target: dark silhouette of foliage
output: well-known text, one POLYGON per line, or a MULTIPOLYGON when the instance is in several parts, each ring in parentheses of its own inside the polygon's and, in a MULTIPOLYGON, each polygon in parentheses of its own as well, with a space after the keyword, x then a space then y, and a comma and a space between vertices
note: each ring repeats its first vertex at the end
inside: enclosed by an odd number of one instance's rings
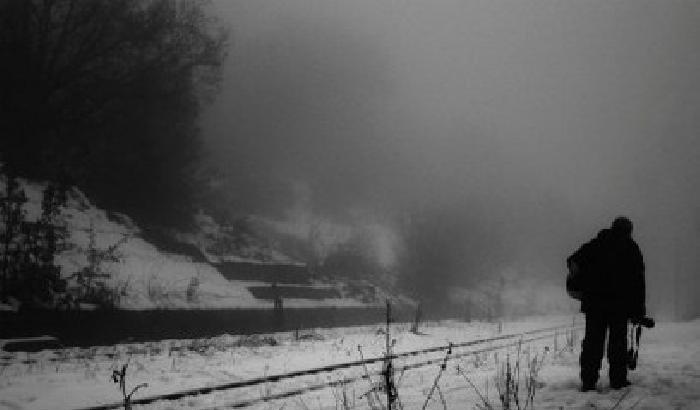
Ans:
POLYGON ((119 286, 110 285, 108 281, 111 277, 107 263, 118 263, 122 256, 118 249, 131 238, 127 235, 123 236, 121 239, 104 249, 98 248, 97 241, 96 232, 92 223, 88 232, 89 242, 86 251, 88 265, 84 267, 70 276, 76 282, 79 287, 76 295, 70 295, 78 302, 92 303, 102 308, 116 308, 119 302, 120 292, 119 286))
POLYGON ((60 274, 60 267, 54 264, 54 257, 65 245, 66 230, 57 219, 61 207, 66 201, 65 189, 59 186, 49 185, 44 189, 42 199, 42 215, 35 221, 27 220, 23 206, 28 200, 15 177, 5 176, 5 194, 0 200, 0 218, 3 222, 0 226, 0 237, 3 243, 1 251, 2 261, 2 300, 7 302, 11 296, 24 306, 37 307, 54 307, 59 304, 65 290, 65 283, 60 274))
POLYGON ((24 218, 24 213, 22 206, 27 200, 25 193, 20 187, 16 179, 12 176, 5 176, 5 192, 2 198, 0 198, 0 215, 2 224, 0 232, 0 239, 2 242, 2 293, 1 295, 2 301, 7 301, 11 284, 16 278, 18 274, 15 261, 18 250, 24 218))
POLYGON ((83 189, 101 205, 133 215, 138 220, 162 225, 188 221, 194 196, 192 177, 199 150, 197 119, 201 104, 216 87, 226 34, 205 14, 204 3, 195 0, 4 0, 0 2, 0 128, 0 159, 12 173, 31 178, 53 180, 62 174, 83 189))

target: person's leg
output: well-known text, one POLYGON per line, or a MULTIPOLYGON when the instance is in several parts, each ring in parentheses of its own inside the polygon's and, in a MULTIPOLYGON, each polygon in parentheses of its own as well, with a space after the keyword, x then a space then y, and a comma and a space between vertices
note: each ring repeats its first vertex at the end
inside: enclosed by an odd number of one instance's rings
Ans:
POLYGON ((623 316, 618 315, 610 318, 609 323, 610 328, 608 346, 608 352, 609 372, 610 384, 612 388, 621 388, 629 385, 627 378, 627 318, 623 316))
POLYGON ((590 312, 586 314, 585 336, 582 345, 582 350, 580 358, 582 390, 589 390, 594 389, 599 376, 599 372, 604 351, 606 326, 606 321, 604 315, 590 312))

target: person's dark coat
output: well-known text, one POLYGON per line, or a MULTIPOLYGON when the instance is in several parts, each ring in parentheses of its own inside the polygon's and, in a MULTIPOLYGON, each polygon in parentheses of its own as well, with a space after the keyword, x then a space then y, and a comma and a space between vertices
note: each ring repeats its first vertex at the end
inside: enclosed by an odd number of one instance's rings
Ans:
POLYGON ((628 234, 611 228, 601 230, 595 238, 582 246, 566 262, 575 263, 584 271, 582 304, 581 308, 584 313, 611 313, 622 314, 629 318, 640 318, 646 314, 645 303, 645 293, 644 264, 641 252, 637 244, 628 234))

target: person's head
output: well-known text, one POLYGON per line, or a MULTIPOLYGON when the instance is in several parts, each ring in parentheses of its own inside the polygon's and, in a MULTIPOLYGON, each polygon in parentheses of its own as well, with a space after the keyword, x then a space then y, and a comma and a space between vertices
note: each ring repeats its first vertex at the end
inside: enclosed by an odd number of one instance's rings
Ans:
POLYGON ((612 222, 611 229, 615 232, 619 234, 628 236, 632 234, 633 225, 629 218, 623 216, 619 216, 612 222))

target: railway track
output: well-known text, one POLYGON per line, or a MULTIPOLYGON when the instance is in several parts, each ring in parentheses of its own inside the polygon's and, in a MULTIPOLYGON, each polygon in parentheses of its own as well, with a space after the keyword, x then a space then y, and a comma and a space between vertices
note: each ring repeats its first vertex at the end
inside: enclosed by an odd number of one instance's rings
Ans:
MULTIPOLYGON (((524 332, 507 334, 438 346, 395 354, 347 362, 239 381, 204 387, 183 390, 167 394, 157 395, 131 400, 132 406, 149 404, 160 401, 169 401, 218 392, 279 382, 284 380, 330 372, 412 357, 420 356, 453 349, 447 360, 452 360, 471 355, 499 350, 527 343, 554 337, 566 331, 580 331, 583 326, 572 324, 563 325, 534 329, 524 332), (497 344, 484 347, 479 347, 491 343, 497 344), (466 351, 455 351, 466 347, 466 351)), ((384 374, 380 369, 376 371, 368 371, 361 375, 338 379, 250 399, 244 400, 218 407, 212 407, 207 410, 242 408, 269 401, 291 397, 330 387, 354 382, 384 374)), ((395 367, 395 372, 399 372, 440 363, 444 361, 444 356, 395 367)), ((123 403, 113 403, 81 408, 76 410, 110 410, 123 408, 123 403)))

